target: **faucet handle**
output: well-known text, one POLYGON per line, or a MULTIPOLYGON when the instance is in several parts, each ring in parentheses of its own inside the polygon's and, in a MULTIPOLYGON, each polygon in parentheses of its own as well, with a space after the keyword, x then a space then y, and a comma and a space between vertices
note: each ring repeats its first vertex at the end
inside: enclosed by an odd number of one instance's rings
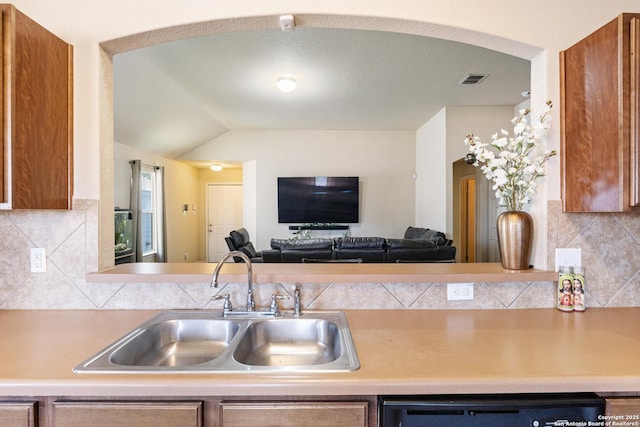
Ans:
POLYGON ((272 294, 271 300, 270 311, 276 317, 280 316, 280 311, 279 306, 277 300, 280 299, 288 299, 288 296, 285 296, 277 294, 272 294))
POLYGON ((221 295, 219 294, 211 297, 211 300, 215 300, 224 299, 223 311, 223 315, 234 310, 233 309, 230 299, 230 294, 226 293, 228 294, 221 295))

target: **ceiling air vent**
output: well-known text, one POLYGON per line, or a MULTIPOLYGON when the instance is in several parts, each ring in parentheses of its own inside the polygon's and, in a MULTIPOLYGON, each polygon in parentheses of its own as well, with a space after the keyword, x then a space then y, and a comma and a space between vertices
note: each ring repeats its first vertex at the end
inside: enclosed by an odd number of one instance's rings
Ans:
POLYGON ((462 85, 476 85, 483 81, 487 76, 488 78, 488 74, 469 74, 457 84, 462 85))

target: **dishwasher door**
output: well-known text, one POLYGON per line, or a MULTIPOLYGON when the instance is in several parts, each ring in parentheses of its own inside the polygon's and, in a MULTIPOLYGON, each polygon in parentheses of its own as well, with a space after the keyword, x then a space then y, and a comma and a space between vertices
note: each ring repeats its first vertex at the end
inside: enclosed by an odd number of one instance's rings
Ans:
POLYGON ((504 427, 541 427, 574 426, 598 425, 602 422, 605 409, 605 400, 592 393, 578 393, 574 394, 529 394, 507 395, 458 395, 436 396, 379 396, 379 427, 474 427, 481 426, 504 427))

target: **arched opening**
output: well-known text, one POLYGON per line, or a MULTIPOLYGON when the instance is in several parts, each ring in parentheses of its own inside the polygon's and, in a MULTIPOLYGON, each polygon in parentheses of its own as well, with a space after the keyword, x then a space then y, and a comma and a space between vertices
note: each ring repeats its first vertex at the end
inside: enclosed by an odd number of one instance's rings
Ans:
MULTIPOLYGON (((296 15, 296 25, 323 28, 341 28, 396 32, 401 33, 449 39, 495 50, 530 60, 540 53, 540 49, 514 41, 477 33, 461 28, 449 27, 422 22, 401 20, 389 18, 327 15, 296 15)), ((105 54, 102 58, 104 65, 104 93, 111 95, 112 88, 111 55, 126 52, 130 50, 176 40, 218 33, 273 28, 277 22, 277 16, 261 16, 236 19, 228 19, 188 24, 136 34, 102 43, 105 54)), ((109 218, 113 198, 112 171, 109 174, 109 168, 113 168, 113 105, 106 110, 107 105, 102 111, 104 121, 101 133, 101 156, 102 168, 101 193, 100 197, 102 218, 109 218)), ((112 251, 109 239, 101 239, 100 258, 100 269, 110 266, 109 255, 112 251)), ((113 225, 106 220, 101 220, 101 235, 111 235, 108 228, 113 225)), ((108 96, 102 100, 112 98, 108 96)))

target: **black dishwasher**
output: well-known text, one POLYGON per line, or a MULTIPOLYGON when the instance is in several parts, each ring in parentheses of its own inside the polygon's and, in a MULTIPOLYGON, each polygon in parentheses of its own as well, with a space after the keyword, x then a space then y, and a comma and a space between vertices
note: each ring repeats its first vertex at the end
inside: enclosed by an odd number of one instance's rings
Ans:
POLYGON ((516 394, 494 395, 454 395, 432 396, 379 396, 379 427, 476 427, 481 426, 504 427, 599 426, 604 424, 605 400, 596 395, 589 393, 564 394, 516 394))

